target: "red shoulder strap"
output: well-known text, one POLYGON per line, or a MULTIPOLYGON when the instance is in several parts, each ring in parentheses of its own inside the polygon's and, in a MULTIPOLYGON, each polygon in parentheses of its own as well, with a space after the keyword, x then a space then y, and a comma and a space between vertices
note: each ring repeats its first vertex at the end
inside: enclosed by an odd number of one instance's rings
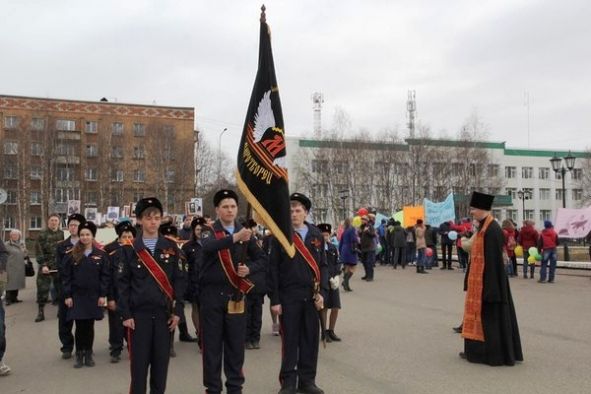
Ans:
POLYGON ((299 252, 310 267, 314 271, 315 281, 316 284, 320 283, 320 271, 317 263, 305 245, 301 238, 298 234, 294 233, 293 237, 293 241, 297 251, 299 252))
MULTIPOLYGON (((229 281, 234 288, 238 289, 242 292, 246 294, 251 291, 254 286, 252 282, 245 278, 239 277, 235 269, 229 249, 223 249, 217 252, 223 269, 229 281)), ((217 240, 223 239, 227 235, 222 231, 215 231, 214 233, 217 240)))
POLYGON ((140 248, 133 247, 140 260, 162 290, 172 303, 174 296, 174 291, 172 286, 165 272, 155 260, 151 254, 144 248, 138 249, 140 248))

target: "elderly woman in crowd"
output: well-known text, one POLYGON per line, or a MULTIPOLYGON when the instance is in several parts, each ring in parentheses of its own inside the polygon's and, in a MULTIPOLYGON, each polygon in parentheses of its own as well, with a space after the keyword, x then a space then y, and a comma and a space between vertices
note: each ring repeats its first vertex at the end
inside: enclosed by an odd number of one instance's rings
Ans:
POLYGON ((5 244, 8 254, 7 266, 6 270, 7 272, 6 295, 5 299, 8 306, 13 303, 22 302, 18 298, 18 291, 25 288, 25 260, 28 256, 24 244, 21 240, 21 232, 15 229, 10 232, 9 239, 5 244))

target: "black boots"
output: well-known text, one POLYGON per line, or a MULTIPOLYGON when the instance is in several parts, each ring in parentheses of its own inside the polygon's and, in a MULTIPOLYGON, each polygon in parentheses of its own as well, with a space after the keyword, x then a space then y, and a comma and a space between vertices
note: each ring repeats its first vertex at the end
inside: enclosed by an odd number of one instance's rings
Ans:
POLYGON ((44 320, 45 320, 44 313, 44 307, 43 305, 39 305, 38 308, 38 314, 35 320, 35 322, 40 322, 44 320))
POLYGON ((334 330, 326 330, 326 332, 325 334, 327 342, 339 342, 342 340, 335 334, 334 330))
POLYGON ((82 367, 84 364, 84 351, 76 351, 76 355, 74 367, 75 368, 77 369, 82 367))
POLYGON ((418 266, 417 264, 416 271, 417 273, 422 274, 427 274, 426 270, 425 272, 425 267, 423 266, 418 266))
POLYGON ((92 350, 87 350, 85 351, 84 352, 84 365, 86 365, 88 367, 94 367, 95 365, 95 363, 93 359, 93 354, 92 350))
POLYGON ((198 342, 197 338, 192 338, 188 332, 187 324, 186 322, 184 323, 180 323, 178 324, 179 330, 179 340, 182 342, 198 342))
POLYGON ((353 274, 350 272, 346 272, 344 273, 343 286, 344 290, 349 292, 353 290, 350 288, 349 281, 353 274))

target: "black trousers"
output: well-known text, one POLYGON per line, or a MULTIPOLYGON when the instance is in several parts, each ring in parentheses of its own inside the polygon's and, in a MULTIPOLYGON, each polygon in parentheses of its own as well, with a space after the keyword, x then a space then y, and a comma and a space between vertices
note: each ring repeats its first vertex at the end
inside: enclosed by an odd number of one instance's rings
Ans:
MULTIPOLYGON (((59 339, 62 345, 60 350, 63 352, 72 352, 74 347, 74 337, 72 333, 73 329, 74 320, 67 320, 67 312, 68 308, 65 304, 63 296, 59 294, 58 299, 58 333, 59 339)), ((78 323, 76 329, 78 331, 78 323)))
POLYGON ((8 302, 15 303, 18 298, 18 296, 19 290, 6 290, 5 293, 5 300, 8 302))
POLYGON ((242 370, 244 362, 244 347, 246 332, 246 312, 239 314, 228 314, 227 306, 232 294, 205 288, 201 290, 200 305, 200 332, 202 344, 203 368, 203 383, 206 389, 206 393, 221 393, 223 388, 221 376, 222 360, 226 379, 225 385, 227 393, 241 393, 245 379, 242 370))
POLYGON ((282 386, 296 387, 296 382, 301 386, 315 383, 319 345, 319 316, 312 300, 305 300, 282 303, 282 314, 280 317, 283 354, 279 378, 282 386))
POLYGON ((247 343, 248 342, 260 341, 260 335, 262 327, 262 319, 264 298, 264 294, 249 294, 247 297, 247 310, 246 339, 247 343))
POLYGON ((131 366, 131 377, 130 394, 142 394, 146 393, 148 370, 150 368, 150 394, 164 394, 166 387, 167 375, 170 352, 170 344, 171 336, 168 327, 168 317, 164 310, 153 315, 141 316, 134 316, 135 330, 128 330, 128 342, 131 366))
POLYGON ((123 341, 125 334, 125 329, 122 323, 122 319, 120 313, 116 310, 114 311, 108 310, 109 336, 110 353, 112 356, 121 354, 123 347, 123 341))
POLYGON ((75 320, 76 324, 75 336, 76 352, 85 351, 92 351, 93 344, 94 338, 94 324, 96 322, 92 319, 85 319, 81 320, 75 320))
POLYGON ((394 247, 393 250, 392 265, 395 267, 399 264, 404 267, 406 266, 406 248, 404 247, 394 247))
POLYGON ((452 262, 451 257, 453 245, 450 245, 443 243, 441 245, 443 267, 451 267, 452 262))

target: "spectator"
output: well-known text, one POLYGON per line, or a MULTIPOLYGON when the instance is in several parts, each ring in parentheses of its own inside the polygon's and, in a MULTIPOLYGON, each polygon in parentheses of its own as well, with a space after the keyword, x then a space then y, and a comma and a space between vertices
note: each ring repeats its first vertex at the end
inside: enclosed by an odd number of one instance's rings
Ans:
POLYGON ((8 253, 6 249, 2 240, 0 238, 0 376, 4 376, 9 374, 11 370, 3 361, 3 357, 5 353, 6 348, 5 325, 5 312, 3 302, 1 297, 4 292, 4 286, 6 282, 7 275, 6 274, 6 268, 8 257, 8 253))
POLYGON ((416 243, 414 228, 413 226, 410 226, 405 229, 406 237, 406 262, 410 265, 415 265, 416 253, 416 243))
POLYGON ((529 278, 533 280, 535 269, 535 264, 528 264, 529 252, 529 248, 537 246, 539 236, 538 233, 534 227, 535 223, 530 220, 525 220, 519 234, 517 241, 523 248, 523 275, 524 279, 528 279, 528 265, 529 267, 529 278))
POLYGON ((406 266, 406 248, 407 244, 405 231, 402 227, 400 221, 394 221, 392 228, 389 231, 389 248, 392 254, 392 264, 394 269, 396 269, 398 264, 400 264, 404 270, 406 266))
POLYGON ((22 302, 18 298, 18 291, 25 288, 25 261, 28 257, 25 247, 21 240, 21 231, 14 229, 10 231, 9 240, 6 245, 6 249, 8 253, 7 267, 6 269, 7 277, 5 301, 7 306, 13 303, 22 302))
POLYGON ((445 222, 440 225, 439 230, 441 237, 442 264, 441 269, 445 269, 452 270, 452 262, 451 258, 453 246, 453 241, 447 236, 451 230, 450 223, 445 222))
POLYGON ((502 228, 505 242, 504 246, 507 256, 508 260, 508 275, 512 277, 517 275, 517 264, 515 252, 515 248, 517 244, 516 239, 516 232, 512 222, 506 218, 502 223, 502 228))
POLYGON ((360 240, 361 258, 365 272, 365 276, 361 279, 371 282, 374 278, 374 266, 376 254, 376 232, 373 223, 368 216, 362 216, 362 224, 360 228, 360 240))
POLYGON ((426 244, 425 235, 426 229, 422 219, 418 219, 415 228, 416 249, 418 253, 417 256, 417 262, 416 271, 417 273, 426 274, 425 267, 425 261, 426 255, 425 257, 426 244))
POLYGON ((549 262, 548 283, 554 283, 557 257, 558 236, 552 225, 551 221, 547 220, 544 223, 544 228, 540 235, 540 239, 542 258, 539 283, 544 283, 546 280, 546 272, 549 262))

